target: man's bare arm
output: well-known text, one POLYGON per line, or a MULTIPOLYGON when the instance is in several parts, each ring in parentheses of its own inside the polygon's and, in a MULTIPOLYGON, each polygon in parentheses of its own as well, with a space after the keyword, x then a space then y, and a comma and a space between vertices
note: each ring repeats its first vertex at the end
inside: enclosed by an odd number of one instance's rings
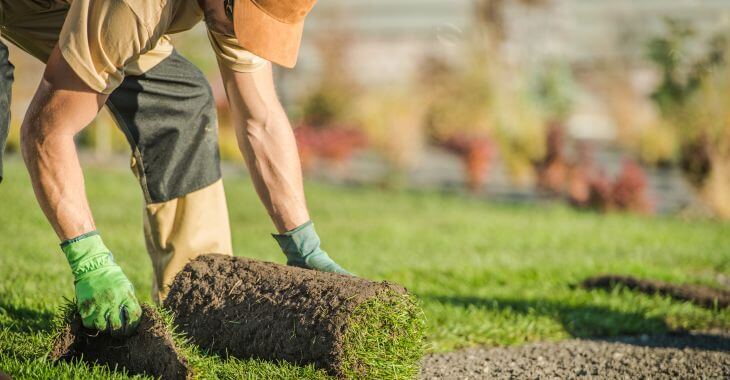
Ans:
POLYGON ((84 326, 117 334, 129 335, 136 329, 141 313, 141 309, 134 293, 134 288, 119 266, 114 261, 111 253, 95 230, 94 222, 85 191, 84 181, 73 138, 94 119, 107 97, 89 88, 75 73, 62 57, 56 47, 49 58, 43 78, 27 112, 21 130, 23 156, 30 175, 37 200, 57 234, 62 241, 61 247, 74 276, 76 303, 84 326))
POLYGON ((22 153, 32 181, 37 200, 61 241, 95 230, 95 225, 86 196, 83 177, 73 138, 79 132, 91 122, 105 102, 107 96, 91 89, 79 78, 62 57, 59 50, 55 47, 48 61, 42 80, 28 109, 21 129, 22 153))
POLYGON ((291 125, 276 95, 271 65, 267 63, 266 67, 252 73, 235 72, 221 65, 220 68, 231 109, 239 145, 248 167, 255 187, 260 198, 280 234, 302 225, 310 219, 304 195, 300 159, 291 125))
POLYGON ((305 200, 300 160, 294 135, 288 119, 275 93, 271 65, 267 63, 265 67, 253 73, 245 73, 235 72, 221 65, 221 71, 235 125, 239 146, 247 164, 257 192, 267 210, 279 233, 273 236, 286 256, 289 265, 348 275, 352 274, 331 259, 321 247, 319 238, 310 219, 305 200))

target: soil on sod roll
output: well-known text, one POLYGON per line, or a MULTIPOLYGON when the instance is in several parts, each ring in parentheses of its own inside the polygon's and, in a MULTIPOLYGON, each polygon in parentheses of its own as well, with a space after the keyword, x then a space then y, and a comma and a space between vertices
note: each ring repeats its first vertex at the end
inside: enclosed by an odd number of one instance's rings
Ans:
POLYGON ((724 308, 730 306, 730 291, 712 288, 704 286, 689 284, 674 284, 660 281, 640 279, 631 276, 613 275, 603 275, 586 279, 581 284, 583 288, 590 289, 605 289, 609 290, 617 286, 622 286, 628 289, 648 294, 658 294, 672 297, 679 300, 688 301, 704 307, 710 308, 717 307, 724 308))
POLYGON ((163 319, 151 306, 142 305, 143 313, 136 333, 128 337, 115 337, 84 328, 75 307, 67 315, 67 323, 61 328, 53 344, 50 355, 52 360, 80 360, 108 366, 113 369, 118 368, 126 369, 130 374, 145 374, 164 379, 186 379, 191 377, 192 373, 185 358, 179 353, 163 319))
POLYGON ((403 287, 385 282, 374 282, 354 277, 320 272, 225 255, 205 255, 191 262, 176 276, 164 305, 174 313, 176 325, 196 344, 219 354, 268 360, 283 360, 302 365, 310 363, 334 376, 349 378, 412 378, 417 374, 423 350, 424 321, 421 309, 403 287))

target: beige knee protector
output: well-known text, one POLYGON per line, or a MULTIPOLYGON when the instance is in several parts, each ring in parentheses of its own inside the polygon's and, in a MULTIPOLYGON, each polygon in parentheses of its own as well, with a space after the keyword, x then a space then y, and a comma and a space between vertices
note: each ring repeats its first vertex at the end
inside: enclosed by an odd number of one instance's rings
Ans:
POLYGON ((230 226, 222 179, 211 185, 178 198, 166 202, 146 205, 144 213, 144 231, 147 249, 153 265, 153 278, 152 297, 155 303, 160 304, 166 296, 169 286, 178 272, 191 260, 202 254, 215 253, 232 255, 230 226))

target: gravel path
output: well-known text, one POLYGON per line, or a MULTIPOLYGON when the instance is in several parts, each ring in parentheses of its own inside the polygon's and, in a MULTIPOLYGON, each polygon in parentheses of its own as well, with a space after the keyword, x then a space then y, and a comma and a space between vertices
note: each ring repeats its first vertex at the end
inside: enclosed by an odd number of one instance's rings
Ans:
POLYGON ((631 337, 601 340, 572 340, 555 343, 538 343, 506 348, 480 348, 430 355, 424 359, 421 379, 470 379, 515 378, 568 379, 572 378, 671 379, 730 379, 730 332, 718 333, 631 337))

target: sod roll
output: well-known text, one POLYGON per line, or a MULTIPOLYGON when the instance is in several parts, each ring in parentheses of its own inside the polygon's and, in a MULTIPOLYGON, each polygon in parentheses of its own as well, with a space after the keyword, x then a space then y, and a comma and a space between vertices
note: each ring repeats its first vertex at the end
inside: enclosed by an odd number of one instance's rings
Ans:
POLYGON ((57 323, 56 330, 49 356, 52 361, 68 361, 81 360, 91 363, 107 366, 111 369, 125 369, 130 375, 148 375, 165 380, 181 380, 192 378, 193 371, 174 340, 167 321, 151 306, 142 304, 142 313, 138 327, 135 333, 127 337, 111 335, 83 327, 82 322, 75 305, 69 304, 64 307, 61 318, 57 323))
POLYGON ((191 262, 176 277, 164 304, 174 315, 176 326, 196 344, 219 354, 276 361, 283 360, 302 365, 310 364, 340 378, 412 378, 416 376, 423 351, 424 319, 417 302, 400 286, 385 282, 374 282, 355 277, 326 273, 223 255, 205 255, 191 262))

